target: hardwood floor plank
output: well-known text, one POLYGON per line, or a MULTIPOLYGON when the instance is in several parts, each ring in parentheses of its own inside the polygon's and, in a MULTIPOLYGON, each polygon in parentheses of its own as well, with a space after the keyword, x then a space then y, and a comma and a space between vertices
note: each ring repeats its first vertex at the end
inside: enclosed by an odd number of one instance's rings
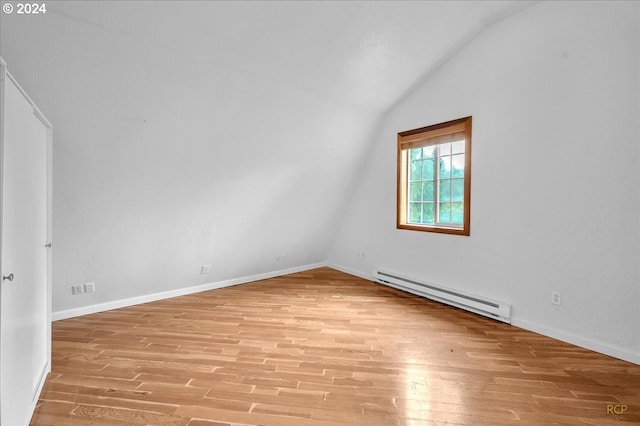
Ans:
POLYGON ((52 369, 31 422, 35 426, 77 425, 300 426, 336 425, 597 424, 640 423, 640 367, 581 348, 417 297, 326 268, 55 322, 52 327, 52 369), (606 407, 618 406, 616 414, 606 407))
POLYGON ((106 423, 143 425, 156 424, 162 424, 168 426, 178 426, 185 425, 189 420, 189 418, 175 416, 139 410, 128 409, 110 406, 102 406, 86 405, 82 404, 77 406, 71 413, 75 417, 91 421, 98 419, 106 423))

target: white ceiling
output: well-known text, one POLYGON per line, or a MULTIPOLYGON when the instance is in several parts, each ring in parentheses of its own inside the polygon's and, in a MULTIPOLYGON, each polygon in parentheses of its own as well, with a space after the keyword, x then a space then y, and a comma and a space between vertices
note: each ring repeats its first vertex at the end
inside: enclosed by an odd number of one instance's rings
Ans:
POLYGON ((535 1, 494 1, 293 1, 84 1, 56 2, 48 5, 50 11, 115 33, 133 43, 165 49, 168 63, 178 63, 192 67, 222 67, 275 81, 359 107, 379 111, 386 110, 425 75, 436 68, 482 30, 536 2, 535 1))

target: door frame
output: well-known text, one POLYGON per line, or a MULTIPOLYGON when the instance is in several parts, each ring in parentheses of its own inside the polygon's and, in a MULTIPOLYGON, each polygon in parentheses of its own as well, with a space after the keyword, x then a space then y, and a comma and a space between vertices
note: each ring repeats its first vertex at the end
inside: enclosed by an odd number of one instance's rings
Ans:
MULTIPOLYGON (((34 411, 40 394, 44 386, 48 374, 51 370, 51 328, 52 260, 52 186, 53 146, 52 125, 14 77, 8 72, 5 60, 0 56, 0 105, 2 105, 2 113, 0 113, 0 157, 0 271, 3 271, 2 258, 3 249, 2 245, 4 224, 4 166, 3 162, 4 158, 5 137, 4 133, 5 127, 5 85, 8 79, 12 81, 20 92, 31 105, 33 109, 33 113, 43 124, 47 130, 47 139, 46 143, 47 153, 47 232, 46 243, 51 244, 47 252, 47 263, 46 304, 47 308, 46 319, 46 366, 42 373, 35 393, 32 398, 31 413, 34 411)), ((2 286, 0 282, 0 317, 2 313, 2 286)), ((0 402, 2 399, 2 391, 0 385, 0 402)), ((0 411, 0 420, 3 415, 0 411)))

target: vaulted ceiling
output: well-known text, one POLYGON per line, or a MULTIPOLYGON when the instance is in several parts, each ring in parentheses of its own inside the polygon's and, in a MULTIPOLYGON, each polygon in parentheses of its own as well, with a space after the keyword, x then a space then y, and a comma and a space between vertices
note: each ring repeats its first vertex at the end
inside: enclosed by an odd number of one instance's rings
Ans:
POLYGON ((156 48, 166 52, 168 66, 199 69, 226 68, 232 71, 246 73, 257 79, 270 80, 359 108, 375 111, 385 110, 422 78, 447 59, 479 32, 496 22, 531 5, 533 1, 494 1, 278 1, 228 1, 117 1, 61 2, 50 5, 51 11, 68 19, 125 40, 140 50, 156 48))
POLYGON ((505 1, 238 2, 206 1, 49 1, 46 14, 35 16, 1 14, 1 52, 10 70, 54 124, 54 311, 200 284, 310 264, 325 260, 382 116, 417 85, 485 28, 537 2, 505 1), (96 293, 90 301, 70 298, 68 284, 96 281, 96 293), (200 275, 200 265, 212 264, 211 275, 200 275))

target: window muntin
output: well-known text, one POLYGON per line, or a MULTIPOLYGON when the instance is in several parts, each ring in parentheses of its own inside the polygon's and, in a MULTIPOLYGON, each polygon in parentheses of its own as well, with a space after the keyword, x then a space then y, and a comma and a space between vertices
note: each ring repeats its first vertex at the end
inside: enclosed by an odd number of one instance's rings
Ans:
POLYGON ((398 228, 469 235, 471 116, 461 119, 400 133, 398 135, 398 201, 397 224, 398 228))

